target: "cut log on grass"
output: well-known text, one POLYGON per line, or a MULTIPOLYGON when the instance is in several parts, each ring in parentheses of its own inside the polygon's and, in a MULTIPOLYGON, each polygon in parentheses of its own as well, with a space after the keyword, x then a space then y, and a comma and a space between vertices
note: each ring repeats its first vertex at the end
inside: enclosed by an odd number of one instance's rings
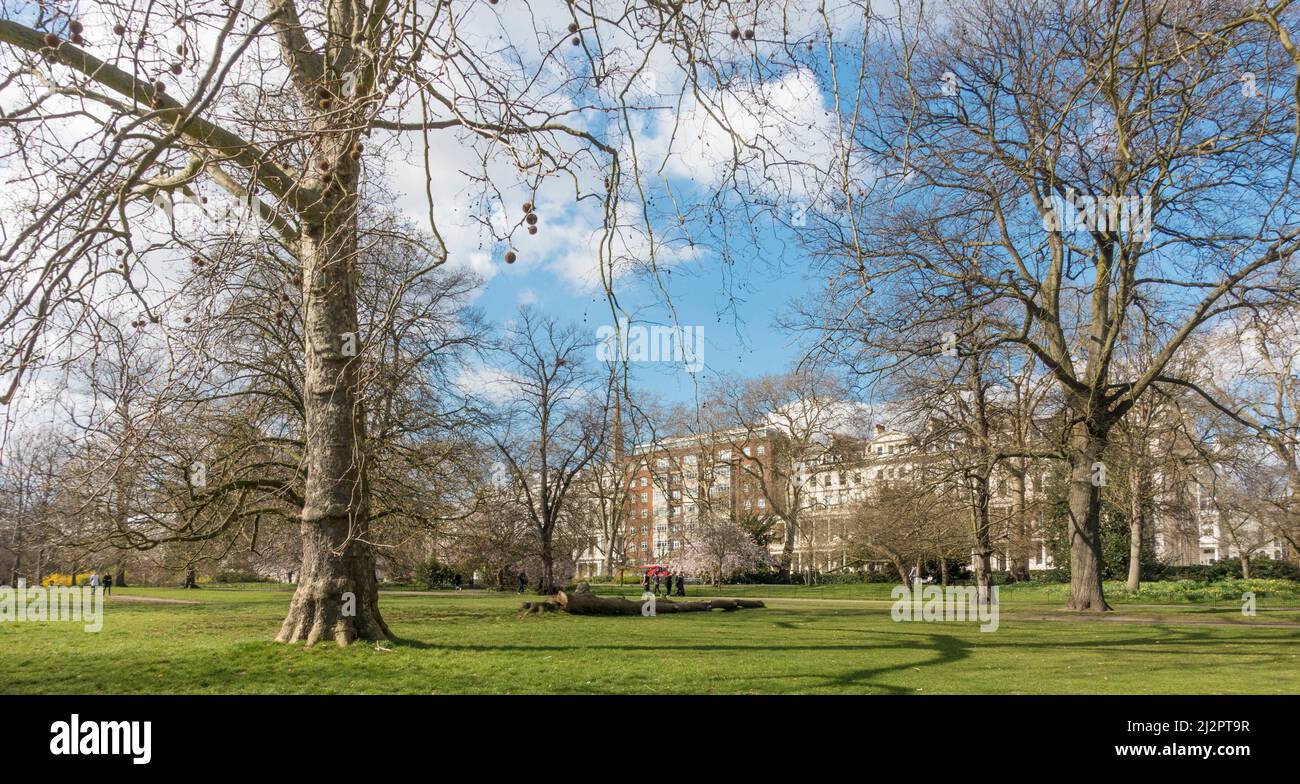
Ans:
MULTIPOLYGON (((581 583, 573 593, 558 591, 544 601, 521 603, 521 614, 528 614, 561 611, 581 615, 642 615, 644 602, 640 600, 630 600, 619 597, 605 597, 594 594, 586 583, 581 583)), ((655 615, 688 612, 702 612, 718 609, 730 611, 746 608, 765 608, 762 600, 718 598, 698 601, 675 602, 669 599, 656 599, 654 607, 655 615)))

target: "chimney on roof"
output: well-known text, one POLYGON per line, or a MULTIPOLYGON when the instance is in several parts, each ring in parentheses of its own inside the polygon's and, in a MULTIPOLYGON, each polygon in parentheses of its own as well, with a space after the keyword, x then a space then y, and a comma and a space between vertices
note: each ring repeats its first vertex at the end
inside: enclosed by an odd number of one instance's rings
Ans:
POLYGON ((877 437, 883 436, 885 433, 885 426, 881 424, 875 424, 875 433, 877 437))

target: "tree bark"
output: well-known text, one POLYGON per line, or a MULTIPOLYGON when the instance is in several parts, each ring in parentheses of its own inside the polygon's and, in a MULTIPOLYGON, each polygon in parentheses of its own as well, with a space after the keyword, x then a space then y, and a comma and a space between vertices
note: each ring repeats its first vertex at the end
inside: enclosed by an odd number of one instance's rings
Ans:
POLYGON ((543 526, 541 533, 541 551, 542 573, 539 579, 538 588, 538 594, 552 594, 556 588, 554 578, 554 560, 551 533, 551 526, 543 526))
POLYGON ((898 574, 903 585, 911 587, 911 582, 908 577, 908 573, 901 560, 897 556, 890 558, 898 574))
POLYGON ((355 165, 349 168, 346 138, 342 134, 324 139, 320 152, 324 174, 318 182, 324 201, 317 221, 304 216, 299 253, 303 281, 305 354, 304 398, 305 420, 305 470, 304 503, 301 516, 302 558, 298 583, 287 615, 276 640, 291 643, 304 641, 308 647, 325 638, 344 646, 356 639, 381 640, 393 638, 379 612, 374 556, 366 540, 368 525, 368 492, 365 461, 365 419, 359 392, 359 368, 362 345, 358 329, 355 264, 357 248, 356 179, 355 165))
POLYGON ((1251 579, 1249 554, 1243 553, 1239 555, 1242 569, 1242 575, 1243 579, 1251 579))
POLYGON ((1100 486, 1093 484, 1093 466, 1099 459, 1105 447, 1104 436, 1078 425, 1073 440, 1073 452, 1070 457, 1070 477, 1068 495, 1069 510, 1068 531, 1071 554, 1071 597, 1067 605, 1069 609, 1101 612, 1111 609, 1104 599, 1102 584, 1102 563, 1100 533, 1100 486))
POLYGON ((989 480, 987 475, 976 475, 971 478, 971 506, 974 546, 976 582, 978 594, 982 599, 991 595, 992 577, 992 565, 991 561, 992 549, 989 526, 989 480))
POLYGON ((1141 477, 1135 466, 1131 466, 1129 482, 1130 498, 1129 523, 1130 544, 1129 565, 1127 583, 1127 590, 1135 592, 1140 589, 1141 556, 1144 531, 1144 519, 1141 493, 1142 485, 1141 477))
POLYGON ((1026 483, 1026 468, 1022 459, 1010 472, 1010 477, 1012 496, 1012 524, 1014 528, 1014 535, 1011 550, 1011 561, 1009 565, 1012 579, 1016 581, 1026 581, 1030 579, 1030 547, 1031 533, 1028 518, 1028 503, 1026 483))

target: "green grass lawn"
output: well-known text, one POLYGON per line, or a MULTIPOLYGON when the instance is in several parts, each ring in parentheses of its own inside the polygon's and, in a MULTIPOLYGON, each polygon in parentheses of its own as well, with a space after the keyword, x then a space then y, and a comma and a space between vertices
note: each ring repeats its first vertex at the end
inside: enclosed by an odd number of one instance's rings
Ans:
POLYGON ((475 591, 417 595, 387 593, 380 602, 386 619, 401 642, 384 646, 323 644, 313 649, 271 643, 289 600, 288 591, 223 589, 118 589, 114 595, 185 599, 198 604, 132 604, 109 600, 101 633, 84 633, 78 623, 0 623, 0 693, 1094 693, 1300 693, 1300 602, 1263 597, 1257 617, 1244 617, 1237 601, 1162 603, 1116 598, 1117 612, 1100 621, 1063 612, 1051 585, 1003 591, 999 631, 981 634, 976 623, 896 623, 890 619, 889 585, 850 586, 725 586, 720 594, 767 597, 767 609, 642 617, 516 616, 520 596, 475 591))

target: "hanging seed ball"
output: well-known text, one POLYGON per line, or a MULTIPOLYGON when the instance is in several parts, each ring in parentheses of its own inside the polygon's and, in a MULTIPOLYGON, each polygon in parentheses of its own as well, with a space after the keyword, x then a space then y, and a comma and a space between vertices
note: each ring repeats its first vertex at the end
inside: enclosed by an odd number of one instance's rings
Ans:
POLYGON ((332 103, 329 98, 324 98, 319 101, 321 109, 327 111, 331 109, 332 103))
POLYGON ((755 36, 755 31, 751 28, 745 30, 744 35, 745 40, 753 40, 755 36))
POLYGON ((360 159, 361 155, 360 151, 356 148, 349 151, 349 156, 350 160, 354 161, 358 161, 360 159))
POLYGON ((533 210, 533 204, 530 202, 525 202, 522 206, 525 214, 531 213, 533 210))
POLYGON ((159 80, 154 82, 154 89, 156 93, 161 94, 166 93, 166 86, 163 82, 159 80))
POLYGON ((330 165, 329 161, 323 159, 318 162, 319 168, 323 171, 327 171, 330 169, 330 165))
POLYGON ((580 37, 575 36, 571 41, 571 44, 576 47, 580 45, 581 41, 580 37))
POLYGON ((192 318, 188 315, 187 315, 183 317, 183 321, 186 325, 187 324, 191 323, 192 318))
POLYGON ((70 38, 71 42, 75 45, 79 46, 84 45, 85 41, 81 34, 73 32, 70 38))
POLYGON ((536 213, 529 213, 525 218, 526 222, 530 225, 534 225, 538 222, 538 218, 536 213))
POLYGON ((179 75, 182 73, 183 67, 180 63, 174 63, 170 69, 173 74, 179 75))
POLYGON ((46 46, 50 48, 57 48, 61 42, 58 36, 53 33, 48 33, 43 36, 43 41, 46 46))
POLYGON ((78 20, 71 20, 69 23, 69 29, 74 33, 80 33, 84 32, 84 27, 82 23, 78 20))
POLYGON ((116 35, 121 36, 125 34, 126 28, 120 23, 114 25, 113 31, 116 35))
POLYGON ((571 33, 577 33, 579 29, 579 25, 575 22, 571 22, 568 26, 568 31, 571 33))
POLYGON ((507 264, 512 264, 516 261, 517 257, 516 253, 512 250, 506 252, 504 258, 507 264))
POLYGON ((186 50, 184 43, 176 45, 176 51, 178 55, 184 55, 186 50))
POLYGON ((203 266, 205 260, 201 256, 197 255, 192 257, 192 263, 196 266, 203 266))
POLYGON ((530 235, 535 235, 537 232, 537 226, 533 225, 528 226, 528 231, 530 235))
POLYGON ((733 28, 730 32, 730 37, 734 40, 738 40, 741 36, 741 31, 737 28, 733 28))

